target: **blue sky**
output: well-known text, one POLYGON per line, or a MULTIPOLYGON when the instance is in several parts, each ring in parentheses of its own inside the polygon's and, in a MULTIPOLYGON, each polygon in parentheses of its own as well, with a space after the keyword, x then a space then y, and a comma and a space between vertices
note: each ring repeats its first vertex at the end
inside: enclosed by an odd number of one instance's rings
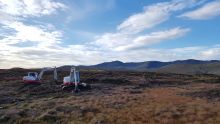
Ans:
POLYGON ((90 65, 108 61, 119 60, 125 62, 137 62, 155 60, 164 61, 168 61, 188 59, 199 59, 203 60, 220 59, 220 7, 220 0, 133 0, 128 2, 127 0, 6 0, 0 0, 0 68, 4 68, 21 67, 30 68, 48 66, 75 65, 90 65))

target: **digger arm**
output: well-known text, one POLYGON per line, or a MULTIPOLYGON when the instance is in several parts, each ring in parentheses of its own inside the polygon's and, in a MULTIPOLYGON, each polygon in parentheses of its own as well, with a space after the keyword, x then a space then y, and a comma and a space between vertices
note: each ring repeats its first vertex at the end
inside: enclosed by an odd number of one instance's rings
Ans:
POLYGON ((48 68, 43 68, 38 76, 38 80, 41 80, 43 75, 46 70, 48 70, 48 68))
POLYGON ((58 79, 56 66, 54 69, 54 80, 57 81, 58 79))
POLYGON ((56 67, 54 68, 43 68, 40 73, 38 77, 38 80, 41 80, 43 75, 45 71, 48 71, 53 70, 54 72, 54 80, 57 81, 57 71, 56 67))

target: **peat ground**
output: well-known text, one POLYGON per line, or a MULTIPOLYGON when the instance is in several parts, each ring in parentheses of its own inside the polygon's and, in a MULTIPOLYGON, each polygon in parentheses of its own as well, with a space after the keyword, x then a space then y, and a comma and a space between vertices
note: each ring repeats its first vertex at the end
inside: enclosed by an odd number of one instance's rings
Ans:
POLYGON ((169 74, 144 72, 118 71, 107 71, 95 70, 97 71, 87 70, 81 71, 81 81, 92 85, 92 89, 87 91, 83 91, 76 94, 74 93, 62 91, 59 85, 62 81, 62 77, 66 76, 70 73, 67 71, 58 71, 59 79, 58 83, 52 82, 52 72, 48 72, 43 78, 41 85, 31 86, 25 86, 21 79, 29 71, 40 71, 37 70, 11 69, 9 70, 0 70, 0 122, 5 124, 10 123, 26 124, 37 123, 48 123, 55 124, 53 123, 88 124, 156 124, 204 124, 216 124, 220 123, 220 77, 215 75, 191 75, 169 74))

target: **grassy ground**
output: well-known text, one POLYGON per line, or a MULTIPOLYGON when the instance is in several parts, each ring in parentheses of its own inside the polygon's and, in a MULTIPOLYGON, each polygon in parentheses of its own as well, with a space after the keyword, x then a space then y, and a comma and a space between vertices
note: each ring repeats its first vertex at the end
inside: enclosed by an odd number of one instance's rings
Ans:
MULTIPOLYGON (((51 77, 49 72, 44 79, 42 84, 38 86, 24 86, 21 80, 22 76, 29 70, 21 70, 17 69, 16 71, 12 70, 1 70, 0 75, 0 123, 17 123, 21 124, 40 123, 59 123, 82 124, 149 124, 216 124, 220 123, 220 77, 213 75, 188 75, 164 74, 137 72, 120 72, 98 71, 82 71, 81 74, 82 81, 92 85, 92 90, 80 92, 77 94, 62 91, 58 84, 53 83, 50 79, 51 77)), ((68 72, 60 72, 59 76, 61 80, 64 75, 68 75, 68 72)))

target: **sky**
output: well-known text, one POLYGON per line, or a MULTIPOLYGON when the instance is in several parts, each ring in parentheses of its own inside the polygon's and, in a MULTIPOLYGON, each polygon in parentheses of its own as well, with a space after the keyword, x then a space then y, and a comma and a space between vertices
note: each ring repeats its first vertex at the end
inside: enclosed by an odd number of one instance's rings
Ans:
POLYGON ((169 61, 189 59, 210 60, 220 60, 220 0, 129 0, 38 0, 0 0, 0 68, 11 68, 15 67, 30 68, 67 65, 92 65, 100 63, 118 60, 124 62, 163 61, 169 61))

